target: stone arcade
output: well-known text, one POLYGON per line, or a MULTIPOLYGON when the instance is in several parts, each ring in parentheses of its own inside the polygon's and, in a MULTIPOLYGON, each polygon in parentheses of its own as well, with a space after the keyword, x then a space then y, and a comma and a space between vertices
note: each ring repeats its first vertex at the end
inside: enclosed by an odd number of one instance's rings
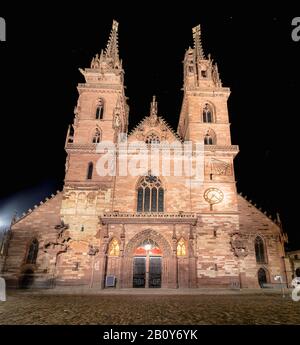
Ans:
POLYGON ((184 176, 157 176, 150 171, 143 176, 99 176, 96 171, 96 164, 101 154, 96 151, 97 143, 105 141, 117 142, 118 133, 128 133, 128 118, 129 112, 124 89, 124 72, 118 50, 118 23, 114 21, 106 49, 92 59, 90 68, 80 70, 86 81, 78 85, 79 98, 75 110, 74 122, 68 131, 65 148, 67 153, 65 182, 63 190, 40 204, 12 224, 10 236, 2 252, 2 272, 9 286, 28 287, 52 287, 62 285, 84 285, 101 289, 109 283, 119 288, 140 287, 169 288, 226 287, 258 287, 264 283, 273 283, 275 275, 280 275, 286 280, 284 243, 286 239, 279 222, 272 220, 236 192, 233 161, 239 150, 237 145, 232 145, 227 105, 230 90, 222 85, 217 66, 210 57, 206 57, 202 48, 199 25, 193 29, 194 46, 186 51, 184 58, 184 92, 177 133, 173 131, 164 119, 159 116, 155 97, 151 103, 150 112, 128 135, 128 142, 142 140, 148 145, 165 141, 170 143, 183 141, 204 142, 204 181, 201 185, 187 184, 184 176))

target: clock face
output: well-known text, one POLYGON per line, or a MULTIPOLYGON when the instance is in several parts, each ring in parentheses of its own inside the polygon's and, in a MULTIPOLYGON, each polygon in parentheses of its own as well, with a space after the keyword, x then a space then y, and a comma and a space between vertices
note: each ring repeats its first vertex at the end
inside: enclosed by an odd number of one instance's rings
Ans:
POLYGON ((222 191, 216 188, 210 188, 206 190, 204 194, 204 198, 208 203, 212 205, 215 204, 219 203, 223 200, 224 196, 222 191))

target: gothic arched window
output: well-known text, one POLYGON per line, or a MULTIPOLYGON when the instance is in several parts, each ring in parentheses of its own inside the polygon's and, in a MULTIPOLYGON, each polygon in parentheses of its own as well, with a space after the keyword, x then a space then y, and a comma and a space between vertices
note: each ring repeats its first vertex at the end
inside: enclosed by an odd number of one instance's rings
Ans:
POLYGON ((211 135, 207 134, 206 134, 204 138, 204 144, 207 145, 213 145, 213 139, 211 135))
POLYGON ((147 135, 145 141, 146 144, 159 144, 160 142, 160 140, 157 134, 153 133, 151 133, 147 135))
POLYGON ((204 137, 204 145, 216 145, 216 135, 214 131, 210 128, 211 129, 208 129, 204 137))
POLYGON ((208 104, 206 103, 203 109, 203 122, 206 123, 212 123, 213 121, 213 114, 212 107, 208 104))
POLYGON ((114 238, 110 241, 109 246, 109 250, 108 252, 109 256, 119 256, 120 252, 120 248, 118 240, 115 238, 114 238))
POLYGON ((97 128, 96 127, 95 133, 93 137, 93 143, 99 143, 101 140, 101 134, 99 129, 97 128))
POLYGON ((37 239, 36 238, 32 240, 29 246, 29 247, 26 259, 26 263, 29 264, 35 264, 36 262, 37 257, 39 248, 39 243, 37 239))
POLYGON ((259 236, 258 235, 255 239, 255 248, 256 262, 262 264, 262 263, 266 263, 265 248, 263 239, 259 236))
POLYGON ((104 109, 103 99, 101 98, 99 98, 96 109, 96 119, 101 120, 103 119, 104 109))
POLYGON ((93 171, 93 163, 91 162, 88 163, 87 175, 87 179, 92 179, 93 171))
POLYGON ((157 177, 149 175, 142 178, 140 181, 137 191, 137 212, 164 212, 164 190, 161 183, 160 179, 157 177))
POLYGON ((184 239, 182 238, 178 241, 177 246, 177 256, 186 256, 186 244, 184 239))

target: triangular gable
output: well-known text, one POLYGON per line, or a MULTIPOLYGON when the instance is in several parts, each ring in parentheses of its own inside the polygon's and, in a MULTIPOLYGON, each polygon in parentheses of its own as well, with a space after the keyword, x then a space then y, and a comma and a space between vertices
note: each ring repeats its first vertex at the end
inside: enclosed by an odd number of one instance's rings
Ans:
POLYGON ((161 117, 157 117, 157 118, 154 122, 151 116, 146 116, 128 135, 128 141, 130 142, 139 140, 141 141, 145 141, 148 135, 155 134, 159 137, 160 142, 165 141, 172 142, 177 141, 182 142, 182 138, 176 133, 166 121, 166 120, 161 117))

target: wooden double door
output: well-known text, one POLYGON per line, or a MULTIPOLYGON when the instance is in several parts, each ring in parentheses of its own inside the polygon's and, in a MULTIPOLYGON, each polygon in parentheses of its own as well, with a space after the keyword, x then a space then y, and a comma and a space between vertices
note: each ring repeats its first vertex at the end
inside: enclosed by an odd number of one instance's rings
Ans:
POLYGON ((133 266, 133 288, 160 288, 161 286, 162 259, 161 256, 138 256, 134 257, 133 266))

